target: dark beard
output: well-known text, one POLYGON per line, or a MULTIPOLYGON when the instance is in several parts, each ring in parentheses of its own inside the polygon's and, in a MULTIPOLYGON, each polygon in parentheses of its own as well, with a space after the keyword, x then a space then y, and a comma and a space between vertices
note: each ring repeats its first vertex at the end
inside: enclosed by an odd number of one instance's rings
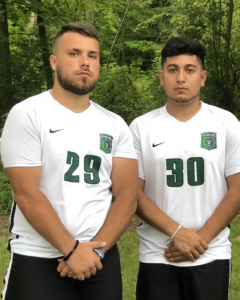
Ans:
POLYGON ((187 103, 193 100, 199 95, 200 91, 196 94, 196 95, 192 97, 187 99, 185 98, 177 97, 179 98, 173 98, 167 95, 168 98, 172 100, 172 101, 176 103, 183 104, 187 103))
POLYGON ((60 86, 64 89, 75 94, 83 96, 84 95, 88 94, 94 89, 98 82, 99 78, 99 77, 94 81, 90 83, 89 84, 86 77, 84 77, 82 79, 82 83, 78 85, 72 83, 72 81, 66 77, 63 77, 62 74, 61 69, 58 68, 57 71, 57 76, 60 86))

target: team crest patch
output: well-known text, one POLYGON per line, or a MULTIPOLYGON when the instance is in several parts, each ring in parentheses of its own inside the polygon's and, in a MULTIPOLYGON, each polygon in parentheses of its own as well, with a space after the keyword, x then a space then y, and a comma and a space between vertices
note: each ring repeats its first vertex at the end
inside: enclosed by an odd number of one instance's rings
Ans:
POLYGON ((201 134, 201 148, 203 148, 209 150, 217 149, 217 134, 213 132, 206 132, 201 134))
POLYGON ((100 150, 101 150, 106 153, 106 154, 111 153, 112 149, 112 143, 113 137, 107 134, 100 134, 100 150))

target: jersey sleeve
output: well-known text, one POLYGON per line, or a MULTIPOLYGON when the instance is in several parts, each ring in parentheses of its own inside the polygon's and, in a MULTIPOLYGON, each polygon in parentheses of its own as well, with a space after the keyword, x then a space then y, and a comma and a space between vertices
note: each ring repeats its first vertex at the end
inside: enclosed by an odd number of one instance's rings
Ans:
POLYGON ((228 124, 226 130, 226 154, 225 173, 225 177, 235 174, 240 172, 240 126, 238 121, 235 116, 231 115, 229 115, 228 122, 225 122, 228 124))
POLYGON ((136 118, 130 125, 130 127, 129 127, 133 137, 135 149, 136 149, 138 162, 139 174, 139 178, 145 180, 144 168, 143 167, 142 150, 141 146, 140 131, 137 120, 136 118))
POLYGON ((12 167, 28 167, 41 166, 41 154, 40 133, 38 129, 37 119, 36 112, 32 108, 28 109, 24 101, 14 106, 10 112, 5 123, 2 135, 1 144, 1 153, 3 164, 5 168, 12 167))
POLYGON ((118 139, 117 144, 115 148, 113 153, 113 157, 121 157, 126 158, 137 159, 137 157, 135 149, 133 143, 133 139, 131 135, 130 131, 126 123, 120 117, 120 121, 119 125, 120 130, 118 139))

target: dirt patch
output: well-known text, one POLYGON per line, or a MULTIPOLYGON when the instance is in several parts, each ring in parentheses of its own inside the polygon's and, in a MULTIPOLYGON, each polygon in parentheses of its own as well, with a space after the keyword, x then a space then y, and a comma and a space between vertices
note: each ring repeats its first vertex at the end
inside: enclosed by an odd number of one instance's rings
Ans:
MULTIPOLYGON (((8 236, 9 234, 8 230, 9 226, 9 217, 8 215, 6 216, 0 216, 0 236, 8 236)), ((132 219, 130 223, 127 228, 127 231, 135 231, 136 227, 141 223, 141 219, 137 216, 135 215, 132 219)))
POLYGON ((135 231, 136 227, 139 226, 142 221, 137 215, 134 215, 134 216, 131 221, 127 228, 127 231, 135 231))

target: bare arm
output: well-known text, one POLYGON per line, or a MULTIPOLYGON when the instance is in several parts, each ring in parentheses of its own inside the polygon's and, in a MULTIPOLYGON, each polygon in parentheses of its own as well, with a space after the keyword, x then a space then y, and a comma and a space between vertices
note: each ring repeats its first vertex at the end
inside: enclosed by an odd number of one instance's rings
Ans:
MULTIPOLYGON (((145 181, 139 178, 139 189, 138 202, 137 215, 141 218, 147 223, 159 231, 164 233, 170 237, 175 231, 179 225, 164 213, 143 193, 145 181)), ((208 247, 206 241, 193 229, 181 228, 177 233, 173 239, 175 247, 182 253, 182 257, 189 260, 194 261, 194 258, 199 258, 201 253, 202 255, 208 247)))
POLYGON ((129 223, 136 210, 137 204, 138 178, 138 169, 137 160, 133 159, 123 158, 113 158, 113 164, 111 177, 112 181, 112 190, 114 198, 114 201, 109 211, 106 219, 101 229, 93 239, 95 241, 99 241, 103 240, 106 242, 106 246, 102 248, 102 251, 105 252, 111 248, 117 241, 121 236, 129 223))
MULTIPOLYGON (((200 230, 199 229, 198 234, 204 238, 208 243, 218 235, 232 220, 238 212, 240 208, 240 172, 227 178, 229 189, 228 193, 226 195, 218 206, 213 214, 200 230)), ((185 261, 184 257, 182 257, 180 252, 176 248, 174 244, 171 244, 169 248, 165 251, 167 259, 172 262, 185 261)))
MULTIPOLYGON (((41 167, 14 167, 12 168, 7 168, 6 171, 12 185, 14 196, 14 200, 30 225, 42 236, 65 256, 71 251, 75 244, 75 240, 69 233, 61 222, 58 216, 50 203, 44 194, 39 190, 39 186, 41 175, 41 167)), ((98 255, 91 250, 97 247, 101 247, 106 244, 98 242, 99 243, 88 242, 88 243, 80 243, 76 250, 67 262, 74 271, 78 279, 83 279, 86 277, 90 276, 91 268, 102 268, 98 255)))
MULTIPOLYGON (((121 158, 113 158, 113 165, 111 178, 112 180, 112 189, 114 197, 114 201, 109 211, 106 219, 102 227, 97 234, 92 240, 95 241, 99 241, 103 240, 106 242, 106 246, 101 249, 104 253, 112 247, 117 241, 125 230, 131 219, 136 210, 137 203, 138 181, 138 169, 137 160, 133 159, 121 158)), ((66 276, 76 278, 74 272, 61 260, 59 260, 59 265, 57 269, 62 277, 66 276)))
POLYGON ((228 226, 232 220, 236 215, 240 209, 240 173, 238 173, 227 177, 227 181, 229 189, 228 193, 226 195, 216 209, 213 214, 200 230, 198 232, 208 243, 218 235, 222 230, 228 226))

